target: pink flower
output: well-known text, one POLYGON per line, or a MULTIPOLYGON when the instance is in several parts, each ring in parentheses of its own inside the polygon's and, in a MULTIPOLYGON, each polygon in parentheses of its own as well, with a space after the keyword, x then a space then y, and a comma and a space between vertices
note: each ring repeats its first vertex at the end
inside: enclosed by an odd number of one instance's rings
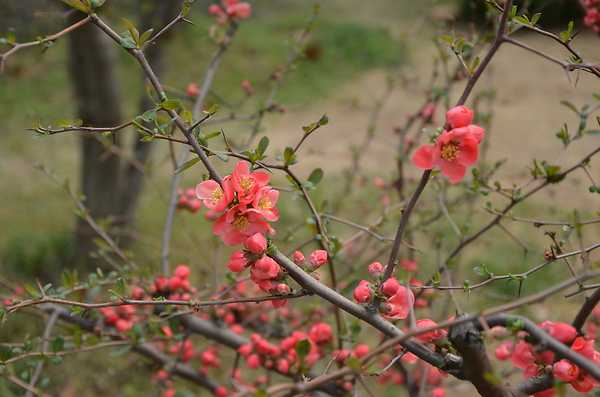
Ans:
POLYGON ((251 270, 251 276, 253 280, 271 280, 277 278, 281 270, 280 266, 271 258, 267 256, 264 256, 255 263, 251 270))
POLYGON ((247 363, 250 368, 255 369, 259 367, 261 363, 260 362, 260 358, 257 354, 253 354, 249 356, 248 356, 246 360, 247 360, 247 363))
POLYGON ((368 281, 364 280, 361 280, 358 285, 354 290, 354 291, 353 295, 355 300, 359 303, 366 303, 370 301, 372 294, 368 281))
POLYGON ((327 263, 328 260, 328 256, 327 251, 323 250, 315 250, 310 254, 309 259, 310 262, 313 267, 317 268, 327 263))
POLYGON ((445 391, 446 390, 440 387, 437 387, 433 389, 431 393, 431 397, 444 397, 446 396, 445 391))
POLYGON ((234 251, 231 255, 227 264, 228 269, 233 272, 238 273, 243 271, 246 267, 248 263, 247 259, 245 257, 243 252, 239 251, 234 251))
POLYGON ((302 252, 298 251, 295 251, 292 256, 292 258, 295 264, 300 265, 304 264, 305 258, 302 252))
POLYGON ((585 337, 576 337, 571 346, 571 349, 580 354, 590 359, 594 359, 595 353, 594 344, 594 340, 588 339, 583 338, 585 337))
POLYGON ((257 193, 260 189, 268 184, 270 177, 266 172, 258 171, 250 172, 249 163, 245 161, 239 161, 236 165, 231 175, 231 180, 232 186, 237 195, 238 200, 240 204, 249 204, 254 200, 257 193))
POLYGON ((250 18, 252 10, 250 4, 245 2, 241 2, 227 7, 226 10, 227 14, 231 16, 232 18, 240 20, 250 18))
POLYGON ((447 111, 446 115, 446 119, 451 128, 455 128, 464 127, 472 123, 473 118, 474 114, 473 111, 465 106, 456 106, 447 111))
POLYGON ((579 368, 575 365, 566 359, 562 359, 553 364, 553 373, 554 377, 562 381, 567 382, 571 382, 577 379, 579 375, 579 368))
POLYGON ((414 305, 415 299, 413 292, 408 288, 404 286, 400 285, 397 289, 394 295, 393 295, 387 299, 387 307, 385 317, 393 319, 403 319, 407 318, 410 312, 411 307, 414 305))
POLYGON ((386 186, 384 179, 378 176, 375 176, 373 179, 373 183, 375 187, 382 189, 384 189, 386 186))
POLYGON ((196 197, 201 200, 206 207, 215 212, 220 212, 225 210, 233 200, 233 193, 230 182, 230 177, 223 178, 223 188, 215 180, 207 180, 201 183, 196 186, 196 197))
POLYGON ((383 274, 384 270, 384 266, 379 262, 372 262, 368 267, 368 273, 375 277, 379 277, 383 274))
POLYGON ((244 357, 248 357, 252 352, 253 348, 252 349, 252 344, 248 343, 248 344, 241 345, 237 350, 240 355, 244 357))
POLYGON ((513 349, 513 345, 514 345, 512 341, 503 341, 495 350, 495 355, 497 359, 503 361, 508 359, 511 357, 513 349))
POLYGON ((181 264, 176 267, 174 272, 175 276, 181 279, 187 279, 191 273, 189 267, 186 265, 181 264))
POLYGON ((246 239, 244 243, 244 247, 249 251, 255 254, 261 254, 266 251, 267 245, 267 241, 263 234, 259 233, 256 233, 246 239))
POLYGON ((399 287, 400 287, 400 284, 395 277, 389 277, 382 285, 382 291, 385 295, 389 297, 395 294, 399 287))
POLYGON ((255 213, 248 211, 244 205, 236 205, 228 210, 228 211, 216 220, 213 226, 213 233, 221 238, 226 245, 235 245, 240 244, 248 237, 256 233, 268 234, 267 233, 273 234, 273 231, 269 224, 263 221, 260 216, 255 213))
POLYGON ((365 344, 358 344, 354 349, 352 353, 354 357, 359 359, 365 356, 369 353, 369 346, 365 344))
POLYGON ((241 83, 241 87, 244 92, 249 96, 253 95, 254 91, 254 89, 250 81, 248 80, 243 80, 241 83))
POLYGON ((282 358, 277 361, 277 371, 283 374, 287 374, 289 370, 290 365, 288 360, 282 358))
POLYGON ((435 113, 436 107, 435 103, 430 102, 426 104, 423 108, 421 112, 421 118, 425 121, 430 121, 432 120, 435 113))
POLYGON ((577 391, 580 393, 589 393, 595 386, 595 381, 592 377, 588 375, 583 375, 585 376, 581 376, 574 380, 570 382, 571 386, 577 391))
POLYGON ((418 267, 416 261, 412 260, 402 260, 400 263, 400 267, 409 272, 416 272, 418 271, 418 267))
POLYGON ((276 206, 278 199, 279 195, 279 191, 268 186, 263 186, 257 193, 252 203, 253 209, 250 211, 255 211, 256 213, 261 215, 266 220, 272 222, 276 222, 279 218, 279 211, 276 206))
POLYGON ((349 350, 345 349, 340 349, 342 350, 336 350, 332 353, 332 357, 336 362, 340 363, 344 363, 346 359, 350 356, 351 352, 349 350))
POLYGON ((317 344, 322 344, 327 343, 331 340, 332 336, 332 330, 330 326, 325 323, 321 322, 313 325, 310 330, 308 335, 310 339, 317 344))
POLYGON ((569 343, 573 341, 577 335, 577 332, 575 328, 567 323, 559 322, 543 321, 539 326, 543 329, 554 338, 563 343, 569 343))
POLYGON ((229 393, 227 389, 223 386, 219 386, 215 389, 214 393, 216 397, 227 397, 229 393))
MULTIPOLYGON (((446 337, 447 331, 443 329, 437 329, 435 330, 429 331, 419 335, 415 337, 423 342, 428 343, 446 337)), ((421 319, 416 321, 416 328, 419 329, 433 327, 437 326, 437 323, 432 320, 428 319, 421 319)))
POLYGON ((467 129, 458 128, 450 131, 444 131, 437 139, 435 144, 425 144, 419 147, 415 152, 412 159, 414 165, 419 168, 424 169, 431 169, 435 167, 439 167, 444 175, 448 177, 451 183, 457 183, 462 180, 466 172, 467 167, 472 165, 477 161, 479 152, 478 145, 480 136, 474 134, 467 129))
POLYGON ((192 98, 195 98, 199 93, 199 89, 198 85, 194 83, 189 83, 186 89, 186 91, 187 95, 192 98))
POLYGON ((535 362, 535 358, 532 346, 528 343, 521 340, 515 345, 512 357, 511 358, 513 365, 519 368, 524 369, 535 362))

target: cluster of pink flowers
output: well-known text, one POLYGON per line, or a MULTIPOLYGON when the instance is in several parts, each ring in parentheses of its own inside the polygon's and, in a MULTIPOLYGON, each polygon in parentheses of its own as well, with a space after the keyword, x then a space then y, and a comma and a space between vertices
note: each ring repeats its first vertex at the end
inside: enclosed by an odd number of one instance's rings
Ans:
MULTIPOLYGON (((510 360, 513 366, 524 370, 524 376, 528 378, 540 375, 544 367, 552 365, 552 371, 555 379, 569 384, 577 391, 581 393, 588 393, 600 385, 594 378, 568 360, 564 359, 556 360, 554 352, 547 350, 539 350, 527 341, 527 333, 522 331, 517 334, 517 341, 507 340, 501 343, 495 350, 496 358, 500 360, 510 360)), ((567 323, 546 321, 538 325, 555 339, 569 346, 576 352, 600 365, 600 353, 594 349, 594 340, 578 335, 576 329, 567 323)), ((555 395, 554 387, 535 394, 536 397, 551 397, 555 395)))
POLYGON ((195 189, 190 188, 183 190, 178 191, 177 209, 187 210, 193 213, 197 213, 200 209, 202 204, 200 200, 196 196, 195 189))
POLYGON ((412 161, 415 166, 422 169, 430 170, 434 168, 440 168, 442 173, 449 178, 451 183, 458 183, 464 178, 467 167, 471 166, 477 161, 479 153, 479 145, 484 136, 484 129, 477 125, 472 124, 474 114, 472 110, 464 106, 458 106, 449 110, 446 114, 446 119, 448 130, 444 130, 436 139, 435 144, 424 144, 415 151, 412 161))
POLYGON ((203 203, 208 210, 206 216, 209 220, 214 220, 213 233, 221 238, 226 245, 235 245, 243 243, 247 238, 257 233, 266 234, 274 234, 274 229, 267 223, 279 220, 279 212, 276 206, 279 195, 277 190, 268 185, 270 177, 268 173, 261 171, 250 171, 249 162, 241 161, 236 164, 233 173, 223 178, 222 185, 213 180, 207 180, 197 185, 196 190, 196 195, 203 203))
POLYGON ((136 314, 136 308, 132 305, 124 305, 116 307, 105 307, 100 309, 100 312, 104 318, 105 325, 114 326, 117 331, 122 332, 127 332, 131 330, 133 326, 137 319, 136 314))
POLYGON ((584 7, 586 11, 584 18, 584 24, 592 29, 595 33, 600 33, 600 12, 599 8, 600 4, 600 0, 582 0, 581 2, 584 7))
MULTIPOLYGON (((381 305, 381 309, 385 317, 391 319, 403 319, 407 318, 411 308, 415 303, 415 297, 411 289, 400 284, 396 278, 390 277, 381 284, 381 291, 385 298, 385 302, 381 305)), ((358 303, 365 304, 370 303, 375 294, 376 288, 367 280, 360 280, 353 293, 354 298, 358 303)), ((368 266, 368 270, 371 275, 378 278, 382 276, 384 271, 384 266, 379 262, 373 262, 368 266)))
POLYGON ((238 0, 221 0, 221 4, 213 4, 208 7, 208 12, 215 17, 218 24, 224 24, 230 20, 241 20, 249 18, 251 16, 252 10, 251 5, 246 2, 241 2, 238 0))
POLYGON ((191 294, 197 291, 192 287, 189 280, 190 270, 188 266, 180 263, 176 268, 172 276, 170 277, 160 276, 156 277, 153 284, 149 289, 149 293, 154 297, 164 297, 171 300, 187 300, 191 299, 191 294))
POLYGON ((245 359, 249 368, 255 369, 261 367, 269 369, 275 369, 280 373, 287 374, 292 366, 296 364, 304 364, 310 367, 316 363, 323 355, 322 348, 331 342, 332 338, 332 332, 331 328, 327 323, 319 322, 312 325, 308 333, 300 331, 295 331, 289 336, 283 339, 278 345, 274 345, 258 334, 251 334, 251 343, 242 346, 238 349, 238 353, 245 359), (296 345, 301 341, 307 341, 309 344, 309 350, 301 363, 296 350, 296 345))

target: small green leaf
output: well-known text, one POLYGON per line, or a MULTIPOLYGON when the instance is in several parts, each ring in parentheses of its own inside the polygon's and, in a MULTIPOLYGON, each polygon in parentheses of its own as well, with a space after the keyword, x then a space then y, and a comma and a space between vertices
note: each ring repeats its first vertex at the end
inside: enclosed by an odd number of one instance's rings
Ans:
POLYGON ((161 107, 166 110, 174 110, 180 107, 181 106, 181 102, 178 100, 172 99, 170 100, 166 100, 162 102, 161 103, 161 107))
POLYGON ((293 148, 291 147, 286 147, 284 151, 284 161, 285 165, 291 165, 296 163, 296 156, 293 148))
POLYGON ((53 339, 51 343, 51 348, 54 353, 64 350, 64 339, 61 337, 57 337, 53 339))
POLYGON ((535 13, 531 18, 531 25, 536 25, 537 23, 540 19, 542 15, 541 13, 535 13))
POLYGON ((303 361, 304 357, 306 357, 310 351, 311 346, 309 340, 305 339, 298 341, 295 346, 295 351, 299 358, 299 361, 303 361))
POLYGON ((355 357, 350 357, 346 360, 345 364, 353 371, 357 373, 361 372, 362 368, 362 365, 359 359, 355 357))
POLYGON ((186 170, 190 168, 200 161, 200 158, 198 157, 192 158, 194 159, 189 160, 179 167, 175 172, 175 174, 177 174, 181 173, 186 170))
POLYGON ((260 140, 257 147, 256 152, 262 158, 267 149, 269 144, 269 138, 265 136, 263 136, 260 140))
POLYGON ((205 113, 212 116, 213 115, 219 110, 219 106, 217 103, 213 103, 208 109, 204 110, 204 114, 205 113))
POLYGON ((315 186, 322 180, 324 173, 322 169, 320 168, 315 168, 317 169, 313 170, 308 178, 308 181, 312 183, 315 186))

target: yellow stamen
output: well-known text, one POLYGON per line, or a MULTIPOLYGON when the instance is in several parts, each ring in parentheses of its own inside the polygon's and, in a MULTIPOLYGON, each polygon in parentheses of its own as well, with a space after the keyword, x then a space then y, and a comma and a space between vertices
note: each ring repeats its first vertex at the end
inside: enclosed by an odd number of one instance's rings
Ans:
POLYGON ((447 161, 455 161, 459 153, 459 146, 457 142, 452 141, 448 143, 443 145, 441 149, 441 153, 440 154, 441 158, 447 161))

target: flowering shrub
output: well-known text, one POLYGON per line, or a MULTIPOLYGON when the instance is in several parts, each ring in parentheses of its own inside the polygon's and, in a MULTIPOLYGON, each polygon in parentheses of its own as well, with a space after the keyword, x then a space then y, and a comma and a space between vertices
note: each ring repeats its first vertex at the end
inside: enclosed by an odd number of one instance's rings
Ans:
MULTIPOLYGON (((192 2, 187 0, 177 17, 154 35, 128 26, 128 36, 119 35, 103 18, 101 1, 65 1, 84 15, 79 22, 49 38, 26 44, 3 40, 11 49, 1 55, 0 62, 20 49, 51 42, 87 24, 93 24, 137 61, 155 94, 154 108, 118 127, 95 126, 37 127, 36 132, 49 135, 74 131, 112 133, 133 125, 145 140, 165 140, 183 146, 184 157, 176 158, 168 213, 162 239, 161 271, 144 271, 113 235, 86 210, 85 203, 68 189, 81 215, 102 240, 98 255, 119 270, 106 275, 102 269, 83 282, 67 271, 60 286, 12 287, 3 299, 2 320, 29 307, 49 316, 41 341, 3 345, 0 357, 0 374, 13 385, 41 395, 37 377, 45 362, 21 369, 18 365, 36 357, 63 356, 93 347, 122 346, 151 360, 154 381, 164 397, 177 396, 181 378, 218 396, 345 395, 379 384, 405 387, 410 396, 442 397, 456 393, 450 380, 470 382, 483 397, 515 395, 553 396, 566 384, 577 393, 590 394, 600 386, 600 355, 595 342, 600 321, 600 288, 587 280, 600 276, 590 255, 600 244, 585 247, 583 227, 599 223, 597 218, 583 220, 579 211, 569 221, 533 220, 512 215, 513 208, 547 186, 555 186, 576 170, 583 170, 592 183, 589 193, 598 190, 588 166, 600 146, 568 169, 534 159, 529 182, 509 185, 492 179, 502 164, 485 162, 487 116, 478 97, 465 106, 479 80, 501 46, 511 44, 562 67, 566 73, 578 72, 600 77, 598 66, 585 61, 573 46, 572 26, 558 35, 536 26, 540 16, 523 14, 510 1, 489 3, 498 13, 493 41, 468 43, 465 37, 442 36, 437 40, 441 52, 431 86, 442 84, 436 78, 443 71, 443 87, 429 88, 422 103, 395 131, 399 136, 396 180, 383 173, 370 179, 359 174, 362 156, 374 137, 375 126, 370 124, 362 147, 353 150, 352 165, 345 174, 340 197, 334 204, 317 199, 314 190, 324 179, 324 170, 315 168, 303 179, 295 166, 302 161, 304 143, 330 120, 325 116, 303 127, 299 141, 272 155, 267 136, 254 143, 266 113, 285 109, 272 101, 287 72, 294 68, 314 27, 312 20, 301 33, 287 61, 267 77, 272 86, 260 108, 248 119, 253 122, 248 140, 230 139, 225 131, 206 133, 204 124, 218 111, 204 102, 219 64, 240 23, 252 15, 250 3, 228 0, 211 4, 207 11, 224 32, 201 85, 191 81, 181 102, 163 86, 143 52, 163 33, 187 19, 192 2), (546 230, 551 246, 538 254, 541 263, 517 273, 496 274, 482 263, 474 269, 480 281, 455 283, 465 262, 458 254, 496 226, 512 240, 524 245, 502 222, 509 219, 536 226, 561 227, 569 236, 546 230), (191 263, 170 267, 169 250, 175 208, 194 214, 204 208, 204 222, 213 228, 216 261, 200 269, 191 263), (470 300, 472 292, 501 281, 519 283, 518 294, 525 280, 544 268, 558 266, 564 261, 571 277, 536 293, 480 309, 470 300), (570 296, 590 292, 570 324, 558 320, 559 311, 546 311, 540 324, 510 311, 528 307, 570 287, 570 296), (564 62, 516 40, 512 33, 520 28, 543 34, 570 52, 571 58, 564 62), (356 189, 369 193, 370 180, 380 199, 369 198, 354 211, 358 219, 368 219, 373 205, 380 219, 367 226, 337 216, 344 201, 356 189), (484 207, 493 217, 479 229, 472 219, 477 197, 497 196, 509 202, 498 210, 491 201, 484 207), (290 227, 278 209, 279 199, 296 203, 299 210, 307 210, 299 227, 290 227), (194 188, 178 189, 178 175, 199 164, 207 174, 194 188), (436 112, 444 110, 456 84, 465 86, 455 106, 448 106, 444 122, 425 144, 423 134, 435 128, 436 112), (47 343, 56 321, 72 324, 73 335, 47 343), (444 220, 458 237, 457 245, 441 259, 452 239, 431 225, 444 220), (501 378, 494 369, 500 361, 521 373, 525 379, 501 378), (357 233, 343 240, 335 223, 355 229, 357 233), (289 185, 275 189, 272 177, 282 174, 289 185), (386 236, 385 224, 397 223, 393 237, 386 236), (459 60, 454 72, 444 47, 459 60), (466 207, 466 221, 454 217, 460 206, 466 207), (436 194, 435 209, 427 206, 430 192, 436 194), (301 229, 311 237, 304 243, 296 237, 301 229), (424 170, 416 185, 411 173, 424 170), (384 244, 382 251, 369 245, 376 240, 384 244), (210 139, 222 138, 223 151, 210 139), (572 234, 576 234, 578 249, 572 248, 572 234), (220 170, 226 167, 231 173, 221 176, 220 170), (213 281, 206 274, 212 265, 213 281)), ((588 128, 589 119, 600 106, 579 108, 564 102, 578 117, 578 135, 571 135, 566 126, 556 135, 563 147, 598 132, 588 128)), ((587 11, 584 23, 597 31, 597 1, 583 1, 587 11)), ((243 100, 263 94, 247 80, 242 80, 243 100)), ((382 106, 379 100, 370 118, 375 119, 382 106)), ((234 108, 223 123, 239 116, 234 108)))

